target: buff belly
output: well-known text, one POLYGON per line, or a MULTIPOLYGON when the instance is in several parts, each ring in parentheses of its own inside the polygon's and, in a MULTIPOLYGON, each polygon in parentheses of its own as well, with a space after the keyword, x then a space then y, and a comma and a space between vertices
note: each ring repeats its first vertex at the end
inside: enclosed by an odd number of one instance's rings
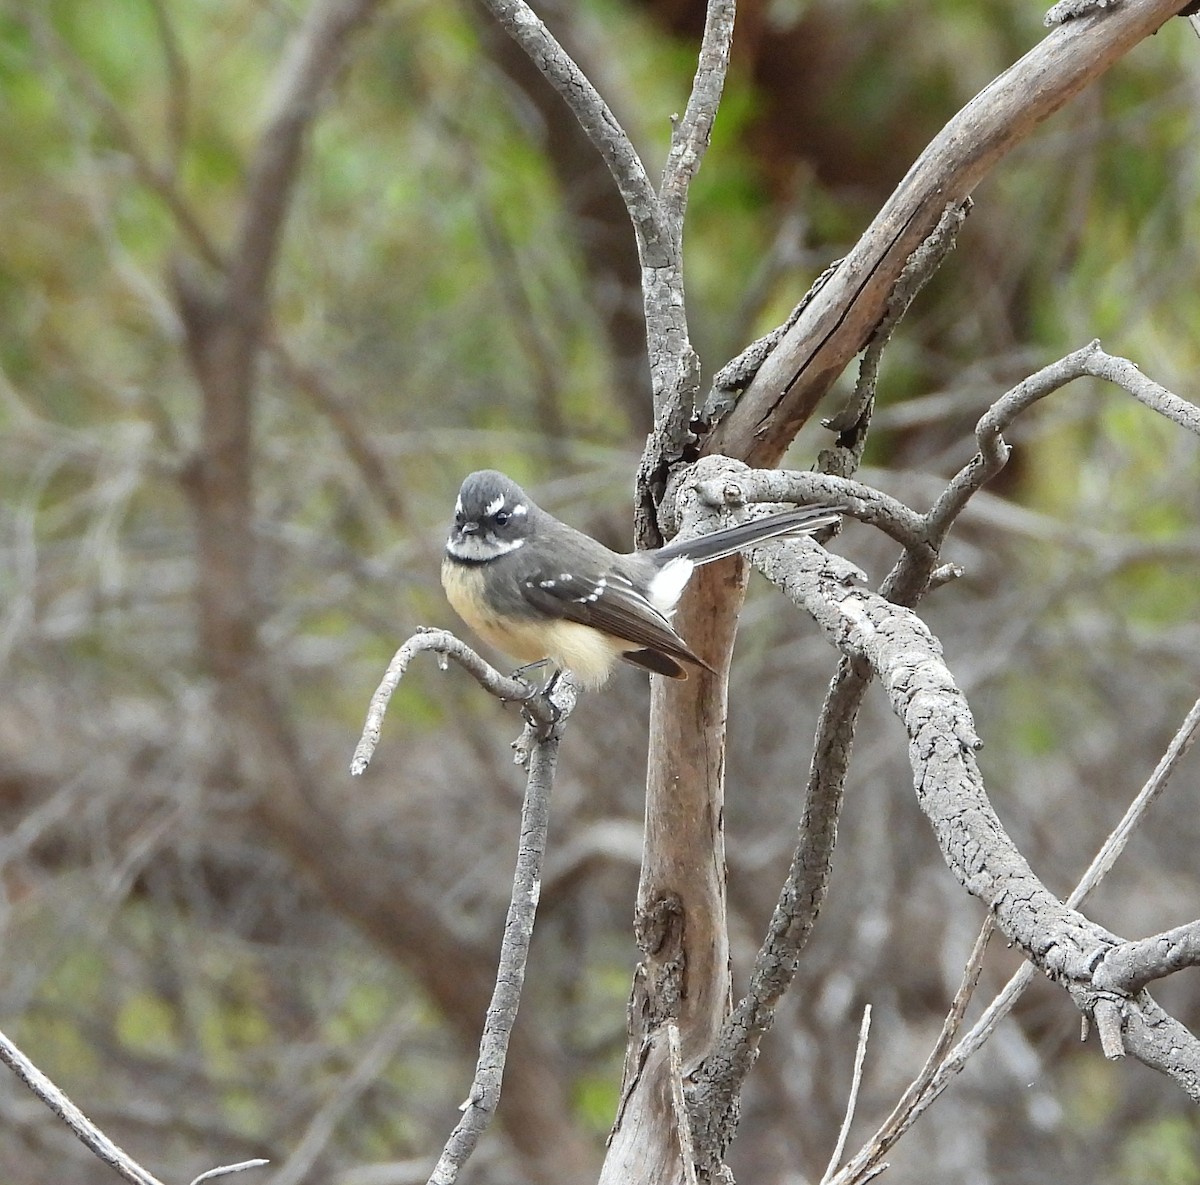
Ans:
POLYGON ((625 652, 637 648, 628 643, 610 638, 587 626, 563 620, 540 621, 518 618, 502 619, 485 601, 483 593, 483 575, 480 569, 444 562, 442 569, 442 583, 451 606, 467 625, 486 642, 525 664, 549 658, 556 666, 568 668, 585 687, 598 687, 607 680, 615 663, 625 652))

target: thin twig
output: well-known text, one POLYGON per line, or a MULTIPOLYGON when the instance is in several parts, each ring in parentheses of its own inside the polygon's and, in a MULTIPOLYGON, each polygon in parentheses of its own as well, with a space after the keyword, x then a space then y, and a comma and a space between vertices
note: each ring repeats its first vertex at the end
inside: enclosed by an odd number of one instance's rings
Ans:
POLYGON ((995 928, 993 917, 987 915, 964 967, 960 983, 943 1024, 941 1031, 920 1072, 903 1094, 887 1118, 872 1137, 837 1175, 822 1185, 844 1185, 869 1179, 881 1160, 910 1126, 912 1110, 923 1098, 959 1032, 962 1022, 979 980, 989 939, 995 928))
MULTIPOLYGON (((9 1066, 34 1095, 54 1113, 90 1151, 131 1185, 164 1185, 161 1181, 135 1161, 92 1122, 4 1033, 0 1032, 0 1060, 9 1066)), ((266 1159, 255 1159, 213 1168, 194 1178, 191 1185, 268 1164, 266 1159)))
POLYGON ((658 199, 644 166, 630 139, 611 110, 588 78, 524 0, 483 0, 484 5, 501 26, 523 49, 537 68, 568 105, 613 176, 634 225, 640 255, 645 266, 647 246, 661 239, 663 227, 658 199))
POLYGON ((736 0, 707 0, 705 24, 696 72, 685 111, 674 127, 660 191, 660 198, 670 218, 681 228, 690 184, 698 172, 708 145, 720 102, 730 59, 736 11, 736 0))
POLYGON ((447 659, 452 659, 470 673, 484 689, 503 701, 520 702, 542 727, 551 725, 556 719, 552 706, 529 685, 520 679, 503 675, 489 664, 467 645, 448 631, 423 628, 407 640, 394 655, 378 688, 371 698, 361 737, 355 749, 350 768, 351 775, 360 776, 366 769, 378 744, 388 703, 412 659, 419 653, 431 651, 439 655, 439 664, 444 667, 447 659))
POLYGON ((202 1182, 268 1165, 271 1161, 261 1158, 257 1158, 214 1168, 207 1171, 194 1178, 190 1185, 201 1185, 202 1182))
POLYGON ((979 421, 975 429, 980 452, 954 476, 929 513, 928 521, 931 540, 939 544, 973 495, 1006 465, 1011 451, 1001 435, 1022 412, 1069 383, 1084 376, 1100 378, 1119 386, 1144 405, 1188 431, 1200 436, 1200 409, 1142 374, 1131 361, 1107 354, 1096 340, 1044 367, 1012 388, 993 404, 979 421))
POLYGON ((864 523, 875 527, 907 549, 922 548, 926 543, 928 534, 924 516, 893 497, 854 479, 822 473, 773 469, 742 471, 728 479, 704 484, 705 488, 712 487, 706 496, 714 506, 737 504, 739 500, 747 503, 780 502, 827 502, 844 505, 847 514, 864 523))
POLYGON ((872 1008, 868 1003, 864 1008, 855 1055, 851 1087, 845 1113, 836 1144, 825 1172, 821 1180, 821 1185, 828 1185, 844 1151, 855 1112, 862 1079, 862 1074, 870 1028, 872 1008))
POLYGON ((859 468, 866 445, 867 433, 874 408, 879 368, 883 355, 893 333, 916 297, 936 272, 956 243, 957 236, 971 208, 971 200, 967 198, 947 205, 936 227, 909 257, 889 296, 882 316, 863 352, 853 393, 844 408, 823 422, 825 427, 839 434, 836 447, 822 451, 819 466, 822 472, 850 478, 859 468))
POLYGON ((0 1032, 0 1058, 48 1108, 66 1124, 77 1138, 101 1160, 132 1185, 163 1185, 160 1181, 135 1161, 90 1121, 76 1105, 4 1034, 0 1032))
POLYGON ((1108 837, 1068 898, 1067 903, 1072 906, 1078 906, 1109 872, 1126 847, 1133 832, 1141 822, 1151 804, 1160 796, 1175 768, 1191 747, 1200 731, 1200 699, 1196 699, 1149 778, 1130 804, 1122 818, 1108 837))
POLYGON ((494 988, 484 1024, 476 1070, 467 1099, 462 1105, 463 1115, 446 1143, 428 1185, 452 1185, 491 1121, 499 1100, 509 1040, 518 1009, 540 891, 548 828, 550 796, 563 724, 575 701, 575 688, 564 678, 557 683, 553 696, 560 713, 557 724, 541 733, 531 725, 527 727, 529 753, 526 789, 522 808, 520 842, 494 988))

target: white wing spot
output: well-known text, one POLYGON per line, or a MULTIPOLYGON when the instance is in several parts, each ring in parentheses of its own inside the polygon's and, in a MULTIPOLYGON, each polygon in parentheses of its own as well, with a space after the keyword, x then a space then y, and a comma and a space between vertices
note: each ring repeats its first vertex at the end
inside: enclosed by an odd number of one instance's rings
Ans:
POLYGON ((553 579, 547 579, 538 582, 538 586, 543 589, 550 589, 556 586, 556 581, 553 579))
POLYGON ((673 612, 695 567, 693 561, 684 557, 676 557, 665 564, 652 578, 646 593, 648 601, 661 613, 669 618, 673 612))

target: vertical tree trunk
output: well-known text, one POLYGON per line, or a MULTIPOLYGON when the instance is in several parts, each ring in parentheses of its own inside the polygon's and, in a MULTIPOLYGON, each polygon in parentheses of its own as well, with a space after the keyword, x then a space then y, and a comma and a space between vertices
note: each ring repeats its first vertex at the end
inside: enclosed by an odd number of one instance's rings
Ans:
POLYGON ((719 668, 718 675, 694 674, 685 682, 654 678, 652 685, 645 835, 635 928, 642 955, 629 1006, 630 1035, 621 1100, 601 1178, 602 1185, 667 1185, 684 1180, 678 1115, 673 1104, 667 1025, 678 1024, 684 1077, 703 1058, 730 1008, 731 983, 726 915, 726 881, 723 817, 728 660, 746 581, 747 565, 738 558, 698 570, 681 605, 677 623, 699 654, 719 668))

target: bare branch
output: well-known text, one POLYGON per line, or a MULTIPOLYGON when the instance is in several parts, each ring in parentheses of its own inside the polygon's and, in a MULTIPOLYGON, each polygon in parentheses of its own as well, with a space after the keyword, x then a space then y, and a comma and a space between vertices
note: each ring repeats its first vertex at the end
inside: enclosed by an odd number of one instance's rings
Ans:
POLYGON ((1122 1035, 1122 1005, 1115 997, 1101 997, 1093 1006, 1091 1015, 1095 1024, 1104 1056, 1110 1060, 1117 1060, 1126 1056, 1122 1035))
POLYGON ((219 1166, 202 1173, 193 1180, 189 1185, 199 1185, 203 1182, 216 1179, 220 1177, 243 1172, 254 1168, 263 1167, 269 1164, 269 1160, 258 1158, 223 1166, 219 1166))
POLYGON ((1094 984, 1101 989, 1109 989, 1125 994, 1134 994, 1154 980, 1162 978, 1184 968, 1200 966, 1200 921, 1194 921, 1166 932, 1123 944, 1105 956, 1094 977, 1094 984))
POLYGON ((675 125, 659 194, 665 211, 677 228, 681 231, 690 183, 698 172, 708 145, 720 102, 731 53, 737 0, 707 0, 705 24, 695 77, 684 114, 675 125))
POLYGON ((956 244, 957 235, 971 208, 971 202, 969 198, 947 206, 935 228, 909 258, 887 300, 882 317, 863 352, 854 391, 844 408, 823 422, 825 427, 839 434, 835 448, 823 450, 819 459, 819 467, 822 472, 847 477, 857 472, 866 446, 867 432, 874 407, 879 368, 884 351, 895 329, 916 297, 956 244))
POLYGON ((407 640, 394 655, 377 690, 372 696, 362 734, 351 763, 351 773, 357 777, 365 771, 377 746, 388 703, 413 657, 419 653, 431 651, 439 655, 439 663, 444 666, 447 659, 452 659, 470 673, 486 691, 503 701, 521 703, 539 725, 545 728, 561 718, 554 706, 534 688, 520 679, 503 675, 484 660, 472 649, 447 630, 422 629, 407 640))
POLYGON ((695 1077, 693 1123, 711 1143, 732 1125, 742 1084, 754 1065, 762 1039, 773 1024, 777 1005, 795 977, 801 955, 827 893, 857 714, 870 679, 870 667, 862 660, 843 657, 829 687, 819 720, 797 844, 762 945, 756 957, 748 990, 727 1018, 695 1077))
POLYGON ((958 1033, 979 980, 989 939, 994 929, 994 922, 990 914, 985 920, 965 965, 961 981, 937 1040, 920 1072, 904 1093, 880 1128, 828 1185, 846 1185, 870 1179, 880 1168, 882 1159, 930 1103, 930 1087, 945 1062, 946 1055, 958 1033))
MULTIPOLYGON (((855 568, 806 541, 756 549, 751 555, 757 567, 807 610, 845 655, 867 663, 880 680, 910 737, 910 754, 919 804, 930 820, 947 863, 969 891, 985 900, 1002 929, 1044 973, 1067 989, 1083 1012, 1090 1012, 1114 991, 1097 983, 1095 973, 1109 953, 1125 944, 1059 900, 1040 883, 1000 824, 989 804, 973 754, 979 743, 969 709, 942 660, 938 643, 914 614, 860 588, 855 568)), ((1200 1097, 1200 1043, 1143 993, 1125 1002, 1126 1046, 1138 1058, 1165 1071, 1187 1091, 1200 1097)), ((770 1025, 770 995, 759 998, 752 990, 723 1030, 720 1049, 733 1054, 731 1066, 708 1058, 698 1079, 698 1095, 707 1087, 719 1112, 723 1087, 747 1068, 761 1032, 760 1021, 770 1025)), ((726 459, 706 458, 697 465, 692 480, 718 488, 744 471, 726 459)), ((794 960, 781 977, 784 987, 794 967, 794 960)))
POLYGON ((1189 750, 1200 732, 1200 699, 1198 699, 1187 714, 1149 778, 1127 809, 1117 826, 1109 836, 1068 898, 1067 903, 1073 906, 1080 904, 1111 869, 1125 848, 1133 832, 1142 820, 1150 806, 1161 794, 1178 763, 1189 750))
POLYGON ((1178 0, 1127 0, 1100 19, 1060 26, 967 104, 929 145, 865 233, 766 360, 734 408, 705 443, 703 452, 736 457, 757 465, 774 464, 850 360, 865 344, 881 319, 888 298, 909 256, 933 229, 948 203, 963 199, 1015 147, 1030 137, 1038 126, 1172 16, 1179 7, 1178 0))
MULTIPOLYGON (((945 859, 967 889, 987 902, 1001 928, 1041 970, 1068 989, 1082 1010, 1089 1010, 1110 991, 1099 986, 1094 975, 1112 951, 1122 948, 1122 942, 1056 899, 1034 875, 992 812, 972 753, 978 744, 969 712, 944 665, 935 641, 917 618, 869 593, 843 585, 843 564, 821 557, 811 542, 803 548, 790 545, 755 551, 755 565, 810 611, 841 649, 869 660, 911 737, 910 752, 918 801, 932 823, 945 859)), ((1200 1043, 1143 993, 1126 1004, 1126 1048, 1139 1059, 1166 1072, 1193 1097, 1200 1097, 1200 1043)))
POLYGON ((980 744, 968 706, 944 663, 937 642, 915 614, 847 581, 846 562, 822 554, 814 543, 802 548, 789 544, 753 550, 754 564, 792 599, 808 610, 844 653, 868 660, 887 693, 893 709, 908 731, 917 799, 933 826, 945 859, 965 887, 994 910, 1000 927, 1052 978, 1063 981, 1089 981, 1096 954, 1115 941, 1106 931, 1063 905, 1038 879, 1003 828, 988 801, 974 755, 980 744))
POLYGON ((522 48, 554 89, 562 96, 608 167, 617 185, 633 223, 643 266, 662 266, 669 261, 664 248, 670 237, 665 235, 658 198, 641 160, 626 133, 607 104, 583 72, 524 0, 483 0, 483 4, 502 27, 522 48))
MULTIPOLYGON (((945 1089, 974 1053, 986 1042, 1035 977, 1034 965, 1026 963, 1015 973, 987 1007, 978 1021, 943 1061, 940 1050, 941 1040, 921 1073, 870 1142, 839 1177, 834 1185, 846 1185, 865 1178, 858 1175, 866 1165, 876 1163, 945 1089)), ((1148 806, 1161 792, 1172 770, 1194 739, 1200 723, 1200 701, 1196 703, 1175 734, 1165 754, 1066 901, 1069 906, 1078 906, 1113 866, 1148 806)), ((1143 993, 1138 1001, 1139 1009, 1125 1021, 1140 1030, 1137 1045, 1139 1059, 1151 1064, 1152 1052, 1164 1046, 1164 1061, 1178 1050, 1187 1049, 1190 1036, 1173 1046, 1172 1021, 1161 1016, 1161 1009, 1143 993), (1141 1017, 1144 1012, 1152 1018, 1143 1028, 1141 1017)), ((987 917, 968 968, 982 949, 994 920, 987 917)), ((1183 1069, 1179 1080, 1187 1080, 1183 1069)))
POLYGON ((1044 367, 1011 389, 991 406, 975 427, 980 451, 951 481, 930 512, 928 519, 931 538, 940 544, 972 495, 1005 466, 1011 453, 1001 434, 1020 414, 1042 399, 1080 377, 1089 376, 1104 379, 1119 386, 1147 407, 1194 434, 1200 435, 1200 409, 1142 374, 1131 361, 1105 353, 1098 340, 1044 367))
MULTIPOLYGON (((131 1185, 164 1185, 161 1181, 135 1161, 103 1132, 4 1034, 0 1032, 0 1060, 10 1067, 31 1092, 53 1112, 89 1150, 131 1185)), ((191 1185, 268 1164, 266 1159, 253 1159, 236 1164, 216 1167, 201 1174, 192 1181, 191 1185)))
POLYGON ((548 831, 550 796, 563 726, 576 697, 573 685, 566 679, 560 680, 554 695, 564 705, 560 719, 551 728, 540 730, 528 725, 529 750, 528 773, 522 811, 519 849, 494 989, 485 1019, 476 1071, 467 1100, 462 1104, 463 1115, 448 1140, 429 1180, 429 1185, 452 1185, 491 1121, 498 1104, 508 1044, 518 1010, 541 885, 542 868, 548 831))
POLYGON ((73 1102, 43 1073, 37 1068, 5 1034, 0 1033, 0 1058, 47 1107, 64 1122, 76 1137, 101 1160, 131 1185, 164 1185, 156 1177, 143 1168, 93 1124, 73 1102))
POLYGON ((821 1179, 820 1185, 828 1185, 841 1158, 846 1144, 856 1108, 861 1083, 871 1019, 871 1005, 867 1004, 864 1008, 855 1055, 851 1087, 843 1120, 836 1143, 826 1170, 821 1179))
POLYGON ((785 470, 764 469, 742 471, 709 483, 698 483, 704 499, 713 507, 736 506, 747 503, 782 502, 798 503, 827 502, 843 505, 848 515, 880 530, 907 549, 924 548, 928 535, 924 516, 879 490, 852 479, 826 474, 785 470))

